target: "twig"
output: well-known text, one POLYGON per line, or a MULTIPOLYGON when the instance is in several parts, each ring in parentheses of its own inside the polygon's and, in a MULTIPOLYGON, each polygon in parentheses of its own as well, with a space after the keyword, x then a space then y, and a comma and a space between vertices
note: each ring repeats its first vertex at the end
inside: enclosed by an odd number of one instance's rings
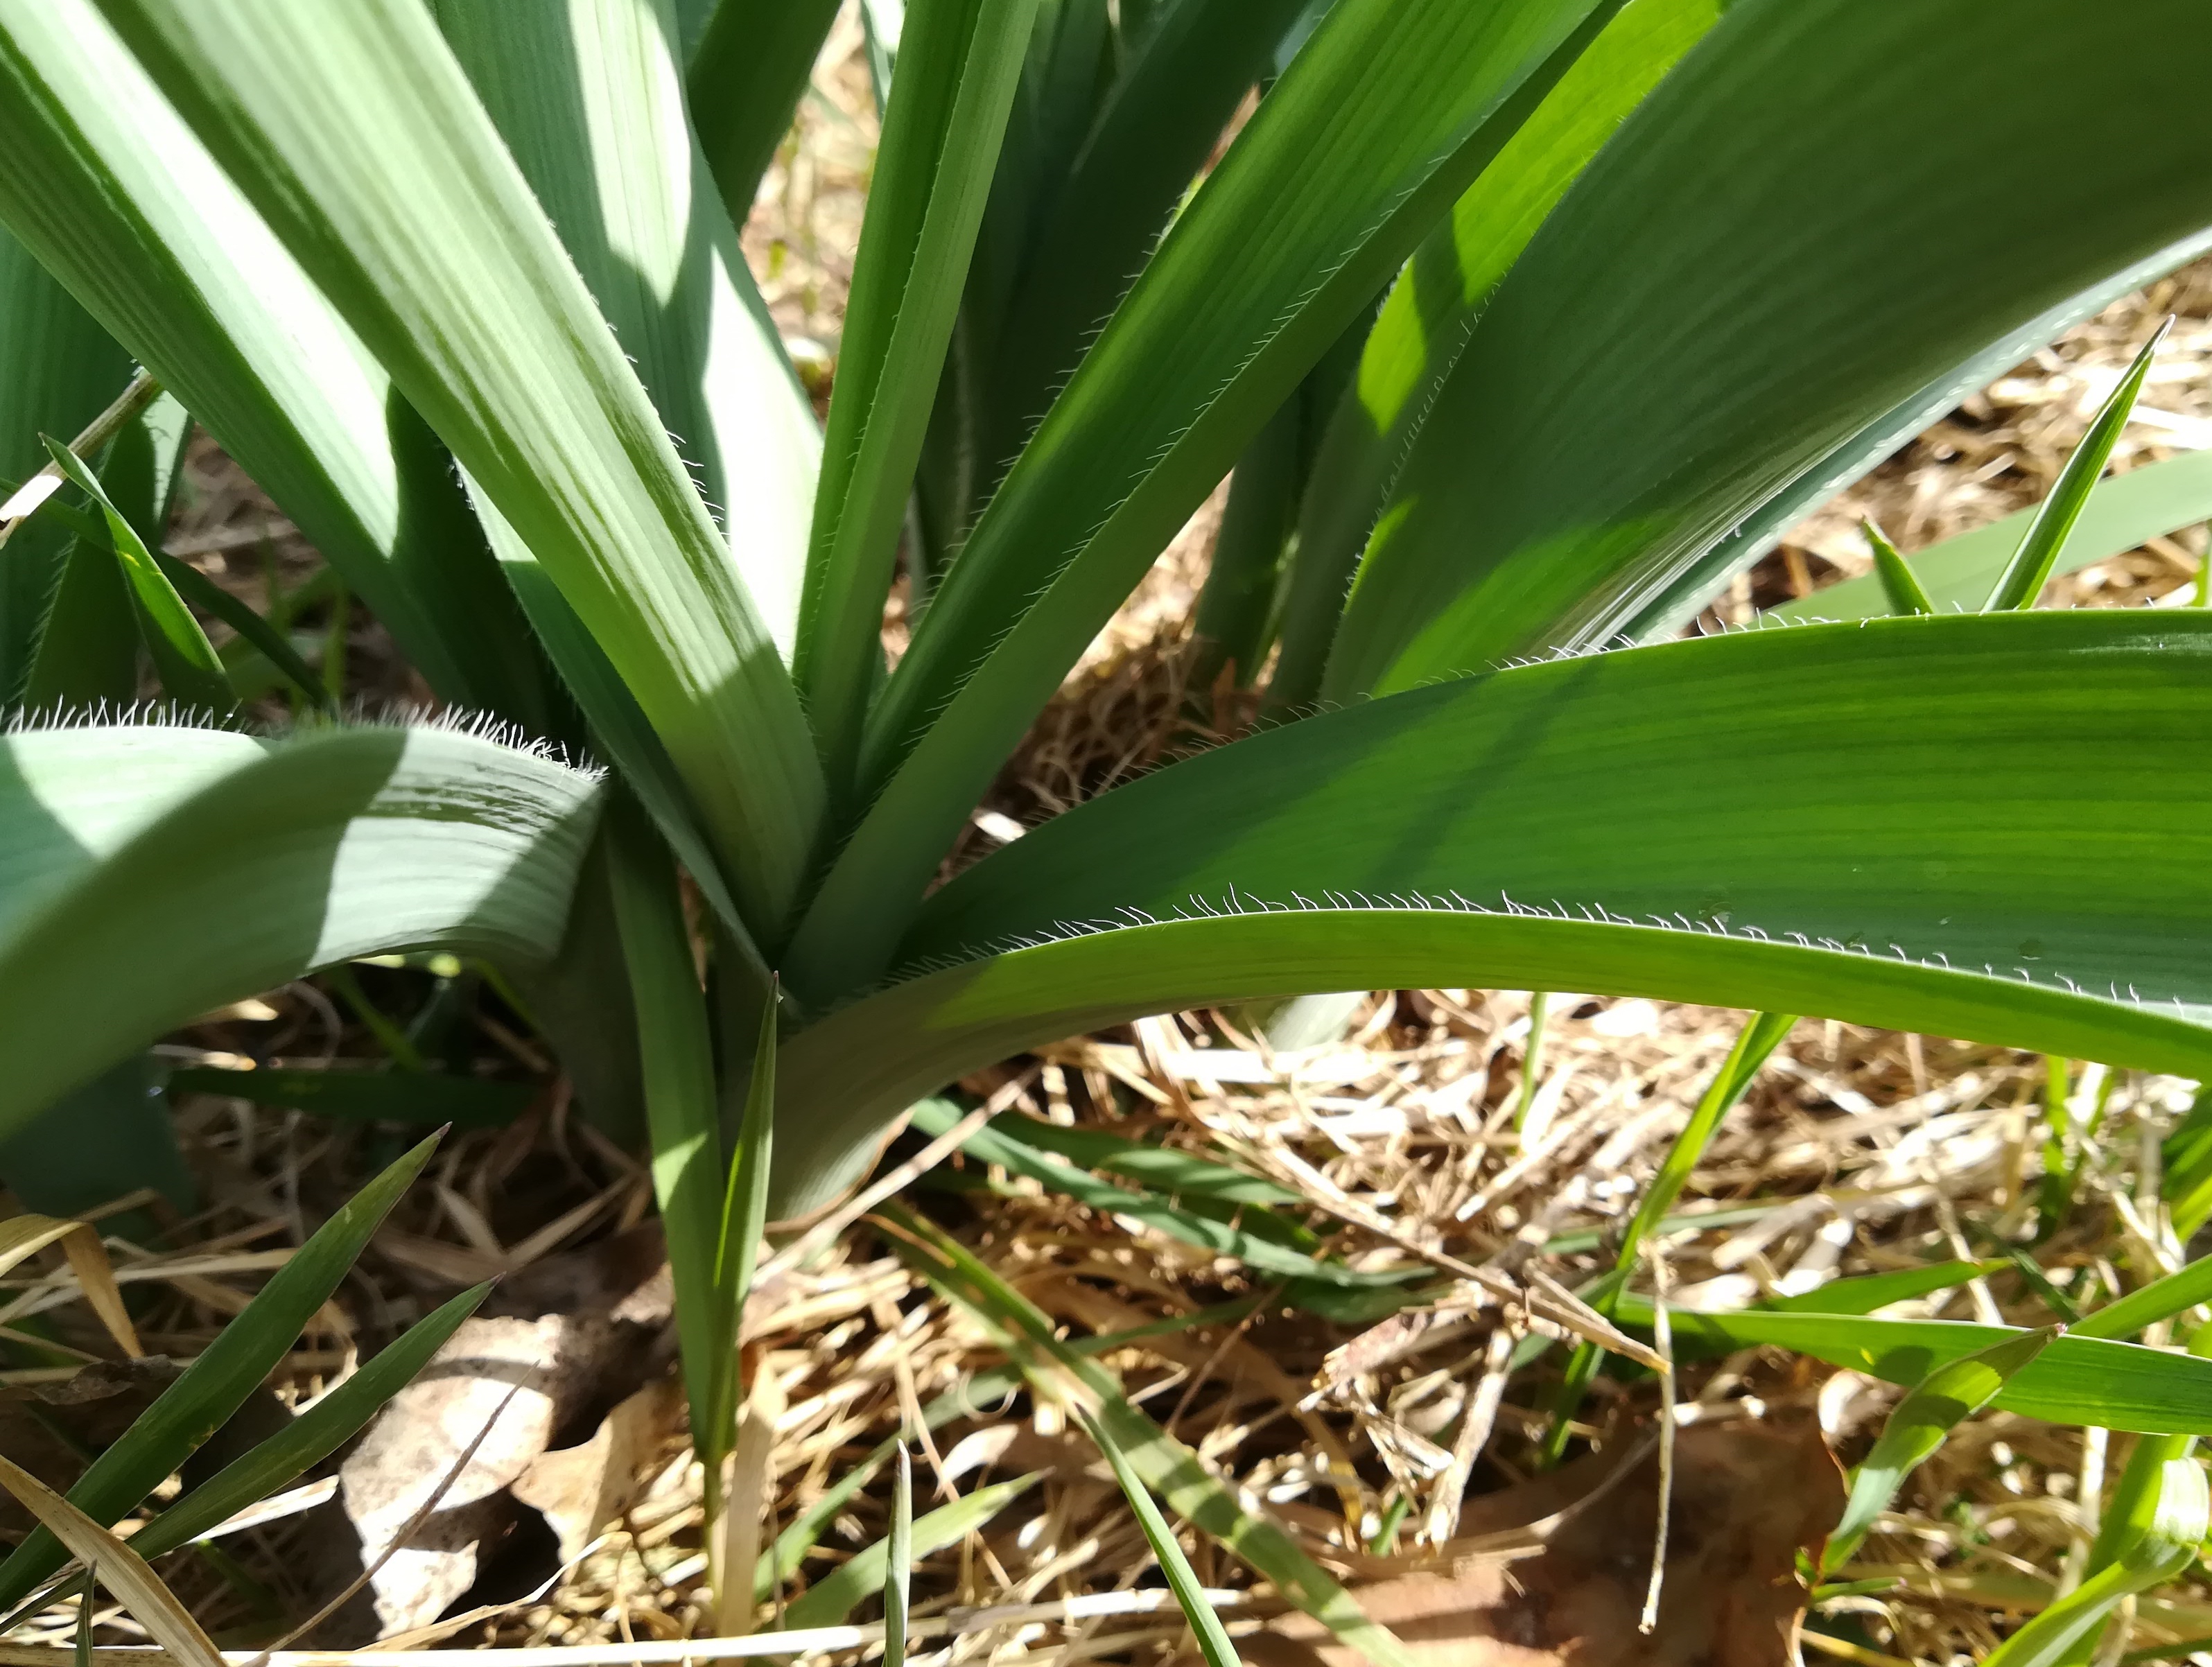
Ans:
MULTIPOLYGON (((122 393, 71 441, 70 450, 88 459, 108 442, 122 427, 146 408, 162 392, 159 382, 143 368, 137 372, 122 393)), ((0 545, 3 545, 15 529, 65 484, 59 465, 50 463, 21 484, 4 502, 0 502, 0 545)))

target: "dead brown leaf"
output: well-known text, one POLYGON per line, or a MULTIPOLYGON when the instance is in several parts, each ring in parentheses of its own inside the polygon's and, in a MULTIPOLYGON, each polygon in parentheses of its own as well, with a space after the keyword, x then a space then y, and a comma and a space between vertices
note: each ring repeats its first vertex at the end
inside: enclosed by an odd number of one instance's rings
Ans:
MULTIPOLYGON (((1805 1595, 1794 1571, 1796 1549, 1817 1542, 1841 1514, 1841 1476, 1813 1423, 1786 1427, 1743 1421, 1692 1426, 1680 1433, 1665 1590, 1654 1634, 1638 1632, 1656 1517, 1657 1463, 1648 1455, 1589 1510, 1571 1510, 1547 1532, 1541 1551, 1517 1561, 1468 1559, 1455 1568, 1414 1573, 1354 1589, 1363 1609, 1400 1637, 1425 1667, 1785 1667, 1805 1595)), ((1357 1667, 1358 1658, 1304 1615, 1288 1615, 1240 1644, 1251 1667, 1357 1667)), ((1554 1518, 1572 1502, 1562 1497, 1565 1471, 1470 1504, 1463 1522, 1486 1538, 1554 1518)), ((1581 1471, 1585 1489, 1596 1469, 1581 1471)))

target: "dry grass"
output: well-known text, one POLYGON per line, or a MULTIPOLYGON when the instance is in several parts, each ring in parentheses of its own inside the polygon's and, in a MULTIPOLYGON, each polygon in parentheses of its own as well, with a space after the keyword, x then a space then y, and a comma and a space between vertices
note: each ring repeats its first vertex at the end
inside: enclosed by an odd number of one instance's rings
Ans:
MULTIPOLYGON (((1328 1205, 1312 1219, 1355 1262, 1400 1259, 1364 1220, 1466 1261, 1577 1282, 1591 1275, 1735 1033, 1740 1015, 1663 1003, 1556 996, 1534 1102, 1515 1128, 1529 1031, 1523 993, 1437 989, 1369 997, 1340 1042, 1290 1055, 1267 1049, 1245 1013, 1170 1015, 1016 1059, 962 1086, 1004 1109, 1227 1157, 1328 1205)), ((1468 1415, 1525 1318, 1465 1287, 1414 1326, 1376 1335, 1291 1310, 1243 1269, 1002 1175, 963 1171, 967 1189, 923 1193, 924 1205, 1075 1335, 1120 1330, 1257 1298, 1246 1319, 1163 1333, 1104 1357, 1139 1403, 1279 1517, 1315 1555, 1351 1570, 1393 1504, 1404 1503, 1404 1545, 1451 1528, 1461 1481, 1475 1496, 1530 1475, 1559 1354, 1498 1386, 1487 1441, 1467 1441, 1468 1415)), ((1667 1234, 1662 1251, 1678 1303, 1729 1305, 1850 1275, 1988 1252, 2027 1221, 2045 1132, 2040 1059, 1808 1020, 1786 1042, 1694 1174, 1682 1210, 1730 1210, 1724 1225, 1667 1234)), ((1909 550, 2033 502, 2157 315, 2182 314, 2144 403, 2172 416, 2131 429, 2119 466, 2151 460, 2212 419, 2212 271, 2197 267, 2123 302, 1977 397, 1796 530, 1721 610, 1737 612, 1865 567, 1856 518, 1873 512, 1909 550)), ((1933 1663, 1980 1654, 2084 1546, 2100 1475, 2117 1472, 2125 1445, 2002 1413, 1976 1418, 1915 1481, 1861 1560, 1899 1572, 1898 1592, 1843 1601, 1863 1650, 1933 1663)), ((455 1137, 341 1294, 329 1334, 305 1338, 276 1386, 288 1400, 310 1395, 459 1285, 629 1226, 649 1207, 639 1166, 572 1116, 556 1088, 511 1130, 455 1137)), ((786 1524, 925 1404, 999 1363, 972 1323, 930 1293, 864 1225, 748 1317, 748 1344, 784 1391, 769 1488, 775 1523, 786 1524)), ((144 1323, 149 1348, 196 1354, 265 1269, 389 1153, 384 1136, 205 1098, 179 1118, 206 1208, 115 1253, 161 1296, 144 1323)), ((923 1559, 915 1575, 917 1617, 964 1605, 1048 1602, 1152 1582, 1143 1541, 1086 1442, 1050 1410, 1018 1396, 939 1429, 917 1475, 918 1505, 1031 1469, 1043 1479, 982 1532, 923 1559)), ((1182 727, 1181 649, 1218 499, 1089 653, 992 795, 989 810, 1019 823, 1058 812, 1201 737, 1182 727)), ((746 236, 772 307, 806 364, 830 364, 874 140, 867 74, 848 17, 746 236)), ((708 1628, 697 1474, 668 1428, 629 1511, 554 1586, 472 1621, 453 1641, 505 1646, 683 1639, 708 1628)), ((2076 1296, 2136 1283, 2179 1255, 2155 1213, 2154 1140, 2186 1102, 2185 1084, 2092 1073, 2077 1092, 2111 1094, 2069 1227, 2038 1253, 2053 1283, 2076 1296)), ((1682 1390, 1706 1415, 1814 1416, 1849 1459, 1894 1396, 1888 1386, 1764 1349, 1695 1368, 1682 1390)), ((376 1054, 358 1019, 312 981, 209 1020, 166 1048, 319 1063, 376 1054)), ((1012 1625, 923 1646, 928 1664, 1178 1658, 1186 1634, 1172 1613, 1012 1625)), ((279 1609, 301 1611, 288 1577, 303 1518, 229 1540, 250 1581, 188 1556, 165 1568, 210 1627, 252 1629, 261 1581, 279 1609)), ((2059 584, 2063 604, 2112 606, 2156 596, 2193 577, 2201 534, 2122 555, 2059 584)), ((246 584, 266 504, 210 466, 181 536, 246 584)), ((2041 1323, 2051 1317, 2020 1277, 2006 1273, 1897 1311, 2041 1323)), ((881 1476, 834 1519, 795 1584, 810 1584, 885 1531, 889 1481, 881 1476)), ((2212 1634, 2212 1591, 2189 1581, 2139 1608, 2136 1645, 2212 1634)), ((503 1074, 544 1079, 548 1062, 495 1004, 471 1044, 503 1074)), ((1586 1417, 1654 1411, 1652 1388, 1601 1380, 1586 1417)), ((1237 1563, 1201 1541, 1191 1551, 1206 1585, 1244 1585, 1237 1563)), ((64 1340, 96 1351, 88 1319, 65 1301, 49 1311, 64 1340)), ((0 1325, 58 1291, 14 1280, 0 1325)), ((955 861, 978 856, 1008 831, 984 816, 955 861)), ((307 560, 280 526, 272 548, 288 574, 307 560)), ((103 1610, 104 1637, 127 1640, 128 1619, 103 1610)))

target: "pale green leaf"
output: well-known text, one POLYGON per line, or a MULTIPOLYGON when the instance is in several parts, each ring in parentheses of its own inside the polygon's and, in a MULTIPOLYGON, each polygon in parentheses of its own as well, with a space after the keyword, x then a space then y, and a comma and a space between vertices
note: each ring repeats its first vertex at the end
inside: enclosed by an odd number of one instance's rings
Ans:
POLYGON ((309 729, 281 739, 159 725, 21 731, 0 739, 0 1049, 12 1064, 0 1077, 0 1130, 10 1129, 128 1050, 205 1011, 332 963, 389 950, 443 947, 534 965, 548 961, 562 945, 572 891, 599 810, 597 779, 547 758, 439 727, 309 729))
POLYGON ((428 15, 415 0, 365 0, 336 9, 302 9, 279 0, 104 0, 104 9, 149 69, 567 597, 637 699, 690 792, 728 883, 753 922, 774 926, 789 907, 811 852, 823 791, 805 724, 770 633, 645 392, 428 15))

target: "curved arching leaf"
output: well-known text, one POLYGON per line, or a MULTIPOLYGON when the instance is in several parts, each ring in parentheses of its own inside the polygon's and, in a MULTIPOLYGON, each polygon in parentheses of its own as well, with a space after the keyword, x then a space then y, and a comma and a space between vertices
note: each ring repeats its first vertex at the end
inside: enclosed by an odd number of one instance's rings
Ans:
POLYGON ((1580 989, 1814 1013, 2198 1074, 2212 1058, 2212 973, 2200 952, 2212 909, 2212 776, 2190 766, 2212 715, 2212 618, 2095 612, 1908 618, 1748 633, 1542 663, 1395 696, 1269 732, 1161 770, 1049 821, 955 879, 926 905, 900 952, 909 977, 802 1032, 786 1053, 787 1198, 817 1195, 837 1156, 917 1093, 1012 1049, 1145 1012, 1315 991, 1426 983, 1580 989))
POLYGON ((1361 566, 1322 690, 1326 697, 1401 690, 1542 646, 1607 641, 1748 514, 1988 342, 2212 223, 2212 112, 2187 93, 2212 75, 2212 45, 2187 0, 2146 0, 2087 27, 2071 0, 2021 0, 1995 28, 1981 0, 1873 9, 1848 0, 1741 0, 1617 134, 1543 228, 1497 293, 1413 448, 1361 566), (2189 102, 2152 161, 2114 179, 2111 156, 2081 136, 2174 99, 2189 102), (2039 182, 2033 203, 1992 196, 1985 181, 2018 171, 2039 182))
POLYGON ((350 957, 440 946, 533 969, 550 962, 562 944, 575 879, 599 813, 599 778, 547 757, 469 733, 433 727, 311 728, 276 740, 157 723, 20 731, 0 739, 0 1134, 8 1131, 127 1049, 210 1008, 350 957))

